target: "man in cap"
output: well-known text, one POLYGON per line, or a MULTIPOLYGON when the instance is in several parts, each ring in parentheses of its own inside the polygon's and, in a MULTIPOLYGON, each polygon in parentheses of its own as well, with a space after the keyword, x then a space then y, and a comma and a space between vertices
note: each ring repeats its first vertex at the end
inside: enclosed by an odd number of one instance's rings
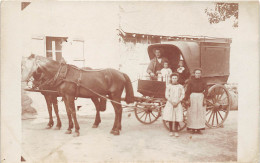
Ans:
POLYGON ((164 57, 162 57, 161 50, 162 49, 154 49, 153 51, 155 55, 155 56, 156 57, 151 60, 149 65, 147 69, 147 72, 152 80, 156 80, 158 75, 159 73, 160 75, 160 70, 164 67, 164 63, 166 62, 169 63, 168 59, 164 57))

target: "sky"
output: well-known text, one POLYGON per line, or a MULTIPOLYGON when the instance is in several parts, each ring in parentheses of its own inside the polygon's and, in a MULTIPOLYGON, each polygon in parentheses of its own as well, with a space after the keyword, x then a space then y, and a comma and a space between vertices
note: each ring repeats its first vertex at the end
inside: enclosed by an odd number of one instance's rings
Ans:
POLYGON ((121 23, 123 30, 130 31, 138 31, 141 33, 153 34, 166 35, 198 35, 218 37, 233 37, 235 30, 232 26, 232 20, 227 19, 226 23, 222 23, 217 25, 212 25, 208 22, 208 18, 204 10, 208 7, 212 8, 215 5, 211 2, 159 2, 148 3, 142 2, 144 3, 123 3, 121 6, 123 10, 119 10, 122 16, 121 23))

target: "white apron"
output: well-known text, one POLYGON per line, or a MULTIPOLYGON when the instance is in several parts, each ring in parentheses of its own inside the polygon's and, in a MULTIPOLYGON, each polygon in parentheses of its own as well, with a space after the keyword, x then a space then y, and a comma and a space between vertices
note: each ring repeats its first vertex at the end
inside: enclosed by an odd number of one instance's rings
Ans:
POLYGON ((187 115, 187 127, 191 129, 200 129, 205 128, 206 116, 206 106, 203 106, 204 93, 191 93, 190 98, 190 108, 188 108, 187 115))

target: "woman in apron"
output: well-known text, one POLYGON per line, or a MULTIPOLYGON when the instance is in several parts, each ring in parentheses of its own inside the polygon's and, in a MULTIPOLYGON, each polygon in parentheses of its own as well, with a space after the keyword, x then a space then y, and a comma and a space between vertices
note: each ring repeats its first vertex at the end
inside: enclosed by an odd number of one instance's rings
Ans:
POLYGON ((205 129, 206 115, 205 116, 206 110, 206 101, 205 99, 207 95, 207 85, 205 81, 201 78, 202 70, 200 69, 195 69, 194 74, 195 72, 195 76, 188 82, 187 89, 185 95, 185 99, 188 100, 189 100, 190 106, 188 109, 187 114, 187 128, 188 130, 192 130, 192 133, 196 133, 201 134, 203 133, 200 131, 205 129))

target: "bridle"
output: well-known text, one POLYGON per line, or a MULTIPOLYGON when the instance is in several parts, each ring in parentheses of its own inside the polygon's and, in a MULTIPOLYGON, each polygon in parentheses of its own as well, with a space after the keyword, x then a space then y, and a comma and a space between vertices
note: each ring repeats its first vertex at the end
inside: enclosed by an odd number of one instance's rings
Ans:
POLYGON ((29 73, 25 81, 23 81, 27 83, 31 80, 30 79, 35 71, 36 71, 36 74, 39 67, 40 68, 41 68, 40 64, 37 62, 37 58, 36 56, 33 62, 33 64, 29 73), (35 70, 33 70, 34 66, 36 67, 35 70))

